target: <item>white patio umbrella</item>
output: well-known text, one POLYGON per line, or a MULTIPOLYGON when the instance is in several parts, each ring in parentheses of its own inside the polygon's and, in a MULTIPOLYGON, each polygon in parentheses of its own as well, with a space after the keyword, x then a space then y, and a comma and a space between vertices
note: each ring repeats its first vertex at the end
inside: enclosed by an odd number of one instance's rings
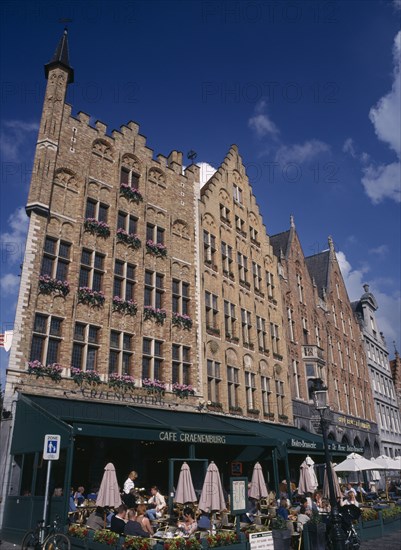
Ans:
MULTIPOLYGON (((338 499, 342 497, 341 489, 340 486, 336 472, 335 473, 334 467, 332 462, 330 462, 330 466, 332 471, 332 475, 335 495, 335 498, 338 499)), ((328 479, 326 465, 325 468, 324 472, 323 491, 323 496, 328 499, 330 500, 330 495, 328 479)))
POLYGON ((357 472, 369 470, 379 470, 384 468, 377 463, 374 463, 360 455, 356 453, 350 453, 344 461, 336 465, 333 469, 337 472, 357 472))
POLYGON ((104 473, 96 501, 96 505, 102 507, 118 507, 122 502, 114 465, 112 463, 108 463, 104 469, 104 473))
POLYGON ((183 504, 191 502, 196 502, 197 499, 192 480, 190 469, 187 463, 184 462, 181 468, 176 490, 175 497, 175 501, 180 504, 183 504))
POLYGON ((268 496, 268 492, 265 480, 263 474, 262 468, 259 462, 257 462, 254 467, 250 487, 249 493, 249 497, 254 499, 259 500, 268 496))
MULTIPOLYGON (((385 455, 381 455, 378 457, 370 459, 375 466, 375 469, 381 469, 385 471, 396 471, 401 469, 401 459, 394 459, 385 455)), ((388 500, 388 481, 386 472, 384 476, 385 478, 385 488, 387 500, 388 500)))

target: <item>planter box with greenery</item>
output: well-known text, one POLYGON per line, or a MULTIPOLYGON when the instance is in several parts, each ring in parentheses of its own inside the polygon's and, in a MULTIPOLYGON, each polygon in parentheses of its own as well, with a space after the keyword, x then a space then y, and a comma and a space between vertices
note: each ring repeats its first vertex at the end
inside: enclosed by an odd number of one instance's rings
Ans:
POLYGON ((146 389, 149 394, 155 393, 159 394, 164 395, 166 390, 166 384, 163 382, 159 380, 155 379, 148 379, 146 378, 142 380, 142 387, 146 389))
POLYGON ((243 412, 241 407, 239 406, 230 406, 229 408, 229 412, 235 414, 240 414, 241 416, 242 412, 243 412))
POLYGON ((94 218, 86 218, 84 221, 84 230, 94 235, 97 235, 101 237, 106 238, 110 236, 110 229, 109 225, 105 222, 99 221, 94 218))
POLYGON ((133 233, 129 233, 125 230, 123 228, 119 228, 117 231, 117 240, 135 249, 136 249, 140 248, 141 244, 141 240, 139 239, 138 235, 133 233))
POLYGON ((143 201, 143 197, 139 190, 121 182, 120 187, 120 194, 126 198, 128 200, 138 203, 143 201))
POLYGON ((85 304, 94 307, 99 307, 103 306, 105 299, 104 293, 101 291, 96 291, 88 287, 79 287, 78 292, 78 299, 79 303, 85 304))
POLYGON ((220 336, 220 329, 211 326, 207 326, 206 328, 206 332, 210 335, 216 336, 220 336))
POLYGON ((70 291, 70 286, 68 281, 64 281, 52 278, 48 275, 41 275, 39 278, 39 292, 43 294, 49 294, 54 293, 62 295, 64 297, 66 297, 70 291))
POLYGON ((157 243, 152 240, 147 240, 146 243, 146 249, 147 253, 151 254, 157 257, 165 258, 167 255, 167 248, 164 244, 160 243, 157 243))
POLYGON ((172 387, 172 392, 180 398, 182 399, 186 399, 190 396, 192 396, 195 394, 195 390, 192 385, 188 385, 184 384, 174 383, 172 387))
POLYGON ((123 390, 124 391, 131 391, 135 389, 135 380, 132 376, 123 374, 124 375, 120 375, 115 373, 109 375, 108 384, 111 387, 123 390))
POLYGON ((100 375, 94 370, 88 370, 84 371, 80 369, 75 367, 71 367, 70 371, 71 377, 77 385, 81 386, 85 383, 89 385, 98 385, 101 381, 100 375))
POLYGON ((273 540, 274 540, 274 550, 289 550, 291 545, 291 541, 292 531, 288 528, 287 521, 282 518, 282 517, 278 516, 274 518, 271 524, 273 540))
POLYGON ((35 360, 28 363, 28 374, 36 376, 37 379, 47 377, 51 378, 53 381, 58 382, 62 379, 61 373, 64 367, 56 363, 51 364, 47 365, 42 364, 39 360, 35 360))
POLYGON ((175 312, 173 312, 172 317, 172 323, 174 326, 181 327, 187 330, 189 330, 192 328, 193 322, 191 318, 188 315, 175 312))
POLYGON ((137 303, 133 300, 124 300, 118 296, 114 296, 112 303, 113 307, 113 311, 116 311, 120 313, 128 315, 135 316, 137 312, 137 303))
POLYGON ((144 319, 147 320, 155 320, 156 324, 163 325, 166 318, 166 313, 165 309, 155 308, 151 306, 144 306, 143 315, 144 313, 144 319))

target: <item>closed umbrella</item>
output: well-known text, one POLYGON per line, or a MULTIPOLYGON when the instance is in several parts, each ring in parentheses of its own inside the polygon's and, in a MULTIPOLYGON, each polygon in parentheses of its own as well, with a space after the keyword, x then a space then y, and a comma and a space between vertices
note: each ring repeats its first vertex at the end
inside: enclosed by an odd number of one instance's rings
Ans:
POLYGON ((112 463, 108 463, 106 466, 96 501, 96 505, 102 507, 112 507, 116 508, 122 503, 114 465, 112 463))
POLYGON ((309 456, 309 460, 305 459, 302 463, 300 467, 300 477, 298 485, 298 493, 303 495, 307 493, 313 493, 316 489, 318 485, 317 479, 314 470, 314 463, 309 456))
POLYGON ((268 492, 260 463, 256 463, 253 470, 252 478, 249 493, 249 497, 254 499, 259 500, 268 496, 268 492))
MULTIPOLYGON (((341 498, 342 496, 340 485, 338 479, 338 477, 334 469, 333 463, 331 461, 330 463, 330 469, 331 467, 333 481, 335 497, 337 499, 341 498)), ((328 499, 330 500, 330 496, 328 479, 326 467, 325 468, 324 474, 323 491, 323 496, 328 499)))
POLYGON ((203 511, 207 513, 223 511, 226 507, 226 504, 220 477, 219 471, 215 463, 212 461, 207 469, 198 506, 203 511))
POLYGON ((185 461, 181 468, 176 490, 175 501, 180 504, 183 504, 191 502, 196 502, 197 500, 192 480, 190 469, 187 463, 185 461))

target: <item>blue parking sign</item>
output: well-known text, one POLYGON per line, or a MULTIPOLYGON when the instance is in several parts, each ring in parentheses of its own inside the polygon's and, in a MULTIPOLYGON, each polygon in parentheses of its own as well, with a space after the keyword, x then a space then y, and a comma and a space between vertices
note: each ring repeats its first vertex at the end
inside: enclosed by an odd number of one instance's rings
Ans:
POLYGON ((58 460, 59 458, 60 451, 61 435, 47 434, 45 437, 44 444, 43 459, 48 460, 58 460))

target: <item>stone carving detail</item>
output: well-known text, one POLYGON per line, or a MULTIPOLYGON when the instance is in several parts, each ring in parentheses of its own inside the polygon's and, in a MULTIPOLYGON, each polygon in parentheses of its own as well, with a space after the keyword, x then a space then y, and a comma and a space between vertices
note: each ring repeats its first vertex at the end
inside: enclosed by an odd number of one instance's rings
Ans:
POLYGON ((242 182, 242 178, 240 174, 237 170, 234 170, 232 173, 232 178, 234 183, 237 184, 241 184, 242 182))
POLYGON ((113 149, 110 143, 105 140, 101 139, 99 139, 94 141, 92 148, 92 152, 97 155, 102 157, 108 159, 108 160, 113 159, 114 155, 113 149))
POLYGON ((244 363, 244 367, 247 369, 251 369, 253 366, 253 362, 252 358, 248 355, 245 355, 243 359, 244 363))
POLYGON ((207 213, 203 217, 203 223, 210 228, 216 230, 217 228, 217 226, 214 217, 207 213))
POLYGON ((222 202, 224 203, 228 203, 230 202, 230 198, 227 192, 222 188, 221 188, 219 192, 219 196, 222 202))
POLYGON ((231 365, 232 366, 236 366, 238 362, 238 360, 237 353, 232 349, 227 349, 226 354, 226 358, 227 364, 231 365))
POLYGON ((149 179, 155 181, 160 184, 166 184, 166 177, 164 173, 160 170, 156 168, 151 168, 149 171, 149 179))
POLYGON ((66 168, 61 168, 56 171, 54 180, 56 184, 73 189, 77 190, 77 183, 74 172, 66 168))
POLYGON ((188 239, 189 237, 188 225, 187 223, 183 221, 178 219, 173 222, 172 229, 173 233, 179 237, 188 239))
POLYGON ((209 348, 212 354, 216 354, 218 352, 219 348, 219 346, 217 342, 213 340, 209 342, 209 348))
POLYGON ((139 174, 141 173, 141 163, 138 158, 134 155, 127 153, 122 157, 122 161, 121 161, 123 166, 130 169, 139 174))

